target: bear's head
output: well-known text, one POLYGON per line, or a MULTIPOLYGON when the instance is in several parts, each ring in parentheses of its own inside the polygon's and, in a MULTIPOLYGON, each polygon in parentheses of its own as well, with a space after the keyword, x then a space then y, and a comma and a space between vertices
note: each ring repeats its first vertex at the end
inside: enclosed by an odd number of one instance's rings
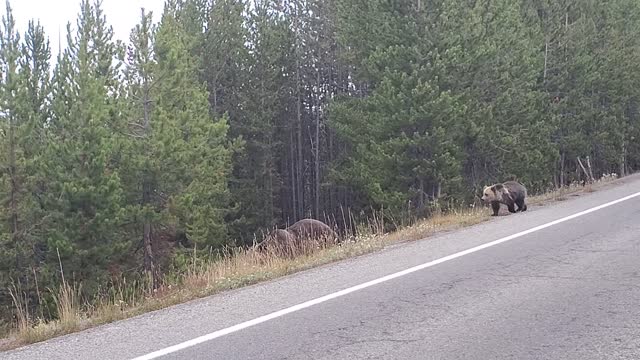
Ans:
POLYGON ((503 197, 504 193, 507 191, 502 184, 498 184, 494 185, 485 187, 483 191, 483 195, 480 199, 486 203, 489 203, 495 201, 500 201, 503 197))
POLYGON ((290 245, 294 242, 294 234, 286 230, 280 229, 275 229, 269 236, 269 240, 273 241, 278 244, 285 245, 283 244, 290 245))
POLYGON ((257 250, 262 251, 269 251, 278 256, 291 256, 297 245, 296 238, 294 234, 286 230, 280 229, 275 229, 267 234, 262 242, 257 245, 257 250))

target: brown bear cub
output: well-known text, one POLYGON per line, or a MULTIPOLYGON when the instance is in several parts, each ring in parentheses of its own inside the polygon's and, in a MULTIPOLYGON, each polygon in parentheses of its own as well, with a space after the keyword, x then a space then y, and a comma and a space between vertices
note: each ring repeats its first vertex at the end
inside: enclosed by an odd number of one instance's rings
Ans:
POLYGON ((504 204, 507 206, 510 213, 514 213, 527 210, 527 206, 525 202, 525 199, 527 195, 527 189, 521 184, 514 181, 508 181, 501 184, 495 184, 484 188, 482 199, 485 203, 490 203, 493 210, 493 216, 497 216, 500 208, 500 204, 504 204), (518 209, 516 210, 514 205, 518 205, 518 209))

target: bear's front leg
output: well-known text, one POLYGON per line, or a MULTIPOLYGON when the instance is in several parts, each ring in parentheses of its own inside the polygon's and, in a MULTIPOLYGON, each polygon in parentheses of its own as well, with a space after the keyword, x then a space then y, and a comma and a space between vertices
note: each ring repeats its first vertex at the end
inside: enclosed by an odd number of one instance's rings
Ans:
POLYGON ((507 203, 508 211, 511 213, 516 213, 515 207, 513 203, 509 203, 508 205, 507 203))
POLYGON ((491 204, 493 211, 492 217, 493 216, 498 216, 498 214, 500 207, 500 203, 496 201, 495 201, 491 203, 491 204))

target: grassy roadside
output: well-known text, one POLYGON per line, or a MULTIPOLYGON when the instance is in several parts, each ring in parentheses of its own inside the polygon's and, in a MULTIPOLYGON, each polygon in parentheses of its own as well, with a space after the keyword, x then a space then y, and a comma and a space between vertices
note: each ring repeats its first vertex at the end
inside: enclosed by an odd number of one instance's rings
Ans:
MULTIPOLYGON (((0 352, 37 342, 145 313, 206 296, 276 278, 336 261, 374 252, 390 245, 427 238, 440 232, 473 225, 490 219, 490 209, 470 207, 438 214, 413 225, 391 233, 384 233, 371 229, 368 234, 360 236, 354 241, 323 249, 309 249, 301 256, 291 259, 276 256, 272 253, 259 252, 252 249, 236 249, 219 261, 199 264, 195 263, 186 273, 175 276, 158 291, 153 292, 143 283, 123 284, 112 292, 111 296, 91 304, 80 302, 79 287, 66 283, 54 291, 60 319, 48 322, 34 321, 21 301, 18 291, 13 291, 18 322, 6 338, 0 341, 0 352)), ((618 182, 616 178, 606 177, 593 184, 585 186, 572 186, 529 198, 528 203, 540 206, 594 191, 606 185, 618 182)))

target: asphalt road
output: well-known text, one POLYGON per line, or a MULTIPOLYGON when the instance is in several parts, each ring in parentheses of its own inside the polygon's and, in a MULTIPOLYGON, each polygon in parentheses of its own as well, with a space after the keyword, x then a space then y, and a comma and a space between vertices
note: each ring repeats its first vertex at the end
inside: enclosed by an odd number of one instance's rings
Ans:
MULTIPOLYGON (((567 220, 390 280, 361 289, 245 328, 168 354, 160 359, 530 359, 640 359, 640 196, 567 220)), ((270 282, 222 294, 0 354, 0 359, 131 359, 257 318, 344 289, 510 236, 636 193, 640 192, 640 176, 634 176, 599 191, 547 206, 531 206, 527 212, 495 218, 488 222, 421 241, 394 246, 377 253, 315 269, 270 282)))

